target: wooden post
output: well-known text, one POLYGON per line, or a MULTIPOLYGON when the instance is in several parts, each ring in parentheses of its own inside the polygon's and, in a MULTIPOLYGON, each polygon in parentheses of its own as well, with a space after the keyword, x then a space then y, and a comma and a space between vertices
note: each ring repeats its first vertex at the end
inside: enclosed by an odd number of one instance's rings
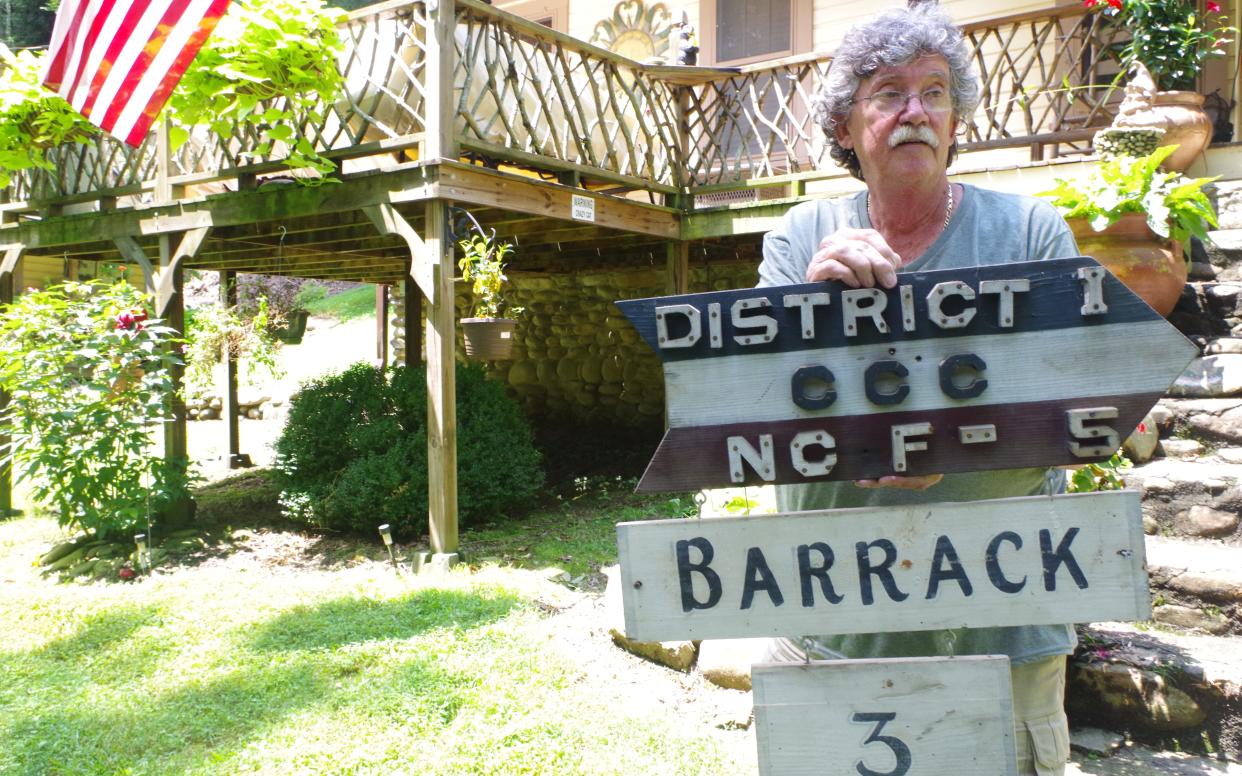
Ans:
POLYGON ((428 0, 427 7, 430 28, 426 42, 426 60, 424 89, 426 112, 422 159, 429 161, 440 159, 456 159, 458 154, 453 133, 453 119, 454 115, 453 92, 455 59, 455 6, 453 0, 428 0))
POLYGON ((666 279, 665 286, 669 295, 684 294, 689 292, 689 243, 682 241, 674 241, 666 244, 666 279))
POLYGON ((416 366, 423 363, 423 297, 410 281, 405 281, 406 293, 404 297, 403 320, 405 335, 405 366, 416 366))
POLYGON ((158 203, 167 203, 173 200, 173 189, 170 179, 171 157, 171 148, 170 129, 167 119, 157 122, 157 162, 154 201, 158 203))
MULTIPOLYGON (((240 451, 238 382, 238 369, 237 359, 226 342, 223 347, 223 357, 226 368, 225 396, 222 411, 227 425, 228 445, 228 469, 239 468, 248 464, 248 458, 243 458, 240 451)), ((219 272, 219 283, 220 303, 225 310, 231 309, 237 305, 236 271, 223 270, 219 272)))
MULTIPOLYGON (((448 230, 447 202, 433 199, 425 204, 425 244, 428 258, 433 265, 433 275, 436 286, 435 300, 428 307, 426 339, 427 418, 429 507, 430 540, 433 554, 454 557, 458 547, 455 380, 455 319, 453 280, 453 245, 448 230)), ((406 356, 417 347, 407 330, 406 356)), ((407 310, 409 305, 412 294, 407 296, 407 310)), ((452 564, 451 557, 441 562, 452 564)))
POLYGON ((383 284, 376 284, 375 289, 376 336, 376 356, 381 370, 386 369, 388 364, 389 336, 388 318, 389 314, 389 304, 387 286, 383 284))
MULTIPOLYGON (((8 453, 8 446, 11 442, 11 435, 7 423, 0 426, 0 519, 13 514, 13 473, 11 465, 4 456, 8 453)), ((22 246, 12 246, 7 249, 3 263, 0 267, 0 307, 6 306, 12 303, 15 297, 15 282, 16 266, 20 257, 22 246)), ((0 388, 0 416, 8 408, 9 394, 0 388)))

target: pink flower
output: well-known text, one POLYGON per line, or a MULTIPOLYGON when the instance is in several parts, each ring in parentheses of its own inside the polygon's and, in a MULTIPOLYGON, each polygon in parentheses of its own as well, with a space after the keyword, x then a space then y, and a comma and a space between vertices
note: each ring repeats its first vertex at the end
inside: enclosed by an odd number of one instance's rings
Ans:
POLYGON ((1099 4, 1100 0, 1083 0, 1083 5, 1087 8, 1093 8, 1099 4))
POLYGON ((1209 1, 1206 5, 1207 10, 1212 13, 1218 13, 1221 11, 1221 7, 1218 3, 1209 1))
POLYGON ((119 330, 127 330, 140 331, 143 329, 142 322, 147 320, 148 316, 145 310, 140 309, 131 311, 124 311, 117 315, 115 328, 119 330))

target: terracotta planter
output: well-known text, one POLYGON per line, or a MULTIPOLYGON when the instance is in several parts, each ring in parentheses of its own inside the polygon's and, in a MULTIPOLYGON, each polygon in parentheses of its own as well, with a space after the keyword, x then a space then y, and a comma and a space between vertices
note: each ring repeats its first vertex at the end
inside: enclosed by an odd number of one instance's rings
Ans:
POLYGON ((516 325, 516 320, 503 318, 467 318, 460 321, 463 334, 466 358, 493 361, 510 359, 514 341, 513 335, 516 325))
POLYGON ((1149 229, 1144 214, 1133 213, 1122 216, 1117 222, 1102 232, 1093 231, 1086 219, 1076 218, 1068 220, 1082 254, 1094 258, 1161 315, 1166 317, 1175 307, 1187 278, 1187 270, 1180 243, 1163 239, 1149 229))
POLYGON ((1210 141, 1213 130, 1211 121, 1203 110, 1204 96, 1195 92, 1185 91, 1159 91, 1150 96, 1151 105, 1119 117, 1115 122, 1116 126, 1147 128, 1161 128, 1166 131, 1159 141, 1160 145, 1179 145, 1178 149, 1166 159, 1161 168, 1169 171, 1183 171, 1200 155, 1210 141))

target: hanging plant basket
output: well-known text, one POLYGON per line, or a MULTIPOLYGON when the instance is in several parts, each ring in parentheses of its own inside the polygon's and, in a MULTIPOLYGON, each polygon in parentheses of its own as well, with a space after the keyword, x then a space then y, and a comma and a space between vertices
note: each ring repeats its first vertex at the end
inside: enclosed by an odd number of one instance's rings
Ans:
POLYGON ((290 311, 285 326, 272 332, 273 337, 287 344, 301 344, 305 332, 309 316, 309 312, 303 309, 290 311))
POLYGON ((460 321, 464 339, 466 358, 483 361, 506 360, 512 357, 516 320, 505 318, 465 318, 460 321))

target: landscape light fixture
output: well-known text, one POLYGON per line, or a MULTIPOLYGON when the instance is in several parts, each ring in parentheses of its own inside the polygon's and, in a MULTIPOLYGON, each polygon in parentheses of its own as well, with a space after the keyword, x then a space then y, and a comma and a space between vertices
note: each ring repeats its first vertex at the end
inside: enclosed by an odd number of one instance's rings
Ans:
POLYGON ((381 524, 378 529, 388 552, 393 567, 397 569, 397 563, 393 547, 393 541, 390 524, 381 524))
POLYGON ((136 545, 137 557, 137 564, 144 570, 148 569, 149 563, 147 537, 145 533, 139 533, 134 535, 134 540, 136 545))

